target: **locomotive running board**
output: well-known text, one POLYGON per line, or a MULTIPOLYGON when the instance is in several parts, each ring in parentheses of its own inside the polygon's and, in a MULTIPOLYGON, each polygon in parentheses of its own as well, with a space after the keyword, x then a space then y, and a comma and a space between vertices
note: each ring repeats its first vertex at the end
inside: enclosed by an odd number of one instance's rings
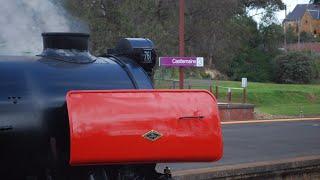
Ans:
POLYGON ((203 90, 120 90, 112 91, 70 91, 66 96, 68 110, 70 130, 70 164, 75 166, 79 165, 98 164, 115 164, 173 162, 204 162, 215 161, 221 158, 223 149, 220 122, 218 114, 217 102, 214 97, 210 92, 203 90))

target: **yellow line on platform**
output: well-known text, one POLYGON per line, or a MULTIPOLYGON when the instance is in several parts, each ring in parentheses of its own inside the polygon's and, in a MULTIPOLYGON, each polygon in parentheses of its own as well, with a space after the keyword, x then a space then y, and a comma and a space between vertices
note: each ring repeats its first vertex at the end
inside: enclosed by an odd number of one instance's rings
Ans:
POLYGON ((242 124, 259 123, 263 123, 280 122, 288 122, 305 121, 309 121, 320 120, 320 118, 297 118, 293 119, 281 119, 265 120, 256 120, 240 121, 234 121, 226 122, 222 122, 220 123, 224 125, 231 124, 242 124))

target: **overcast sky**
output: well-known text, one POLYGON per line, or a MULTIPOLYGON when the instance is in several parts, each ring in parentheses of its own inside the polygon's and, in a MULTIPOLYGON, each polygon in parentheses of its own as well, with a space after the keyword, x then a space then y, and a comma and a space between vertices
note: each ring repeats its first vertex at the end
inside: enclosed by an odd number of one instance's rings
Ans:
MULTIPOLYGON (((287 6, 288 13, 292 11, 297 4, 304 4, 309 3, 310 0, 282 0, 287 6)), ((285 17, 285 12, 283 11, 281 11, 277 13, 278 18, 281 23, 285 17)))
MULTIPOLYGON (((309 3, 310 0, 282 0, 287 6, 287 13, 291 12, 295 7, 298 4, 304 4, 309 3)), ((284 11, 279 11, 277 14, 278 22, 280 23, 284 20, 285 16, 285 11, 283 10, 284 11)), ((250 11, 249 14, 252 15, 259 14, 262 11, 260 10, 256 11, 255 9, 254 11, 250 11)), ((255 20, 259 22, 260 18, 258 15, 254 16, 253 16, 255 20)))

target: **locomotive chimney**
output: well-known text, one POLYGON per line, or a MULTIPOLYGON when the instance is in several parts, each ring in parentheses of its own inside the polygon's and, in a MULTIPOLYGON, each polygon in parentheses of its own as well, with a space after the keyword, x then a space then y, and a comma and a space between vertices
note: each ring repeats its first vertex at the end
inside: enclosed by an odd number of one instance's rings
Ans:
POLYGON ((63 49, 84 51, 88 51, 88 46, 89 34, 81 33, 44 33, 42 34, 43 38, 43 44, 44 50, 47 49, 63 49))
POLYGON ((88 50, 89 38, 89 34, 81 33, 59 33, 55 32, 53 33, 44 33, 42 34, 43 40, 43 47, 44 47, 43 51, 40 56, 44 57, 48 57, 52 59, 57 60, 73 63, 77 63, 81 64, 86 63, 90 63, 94 62, 97 58, 90 54, 88 50))

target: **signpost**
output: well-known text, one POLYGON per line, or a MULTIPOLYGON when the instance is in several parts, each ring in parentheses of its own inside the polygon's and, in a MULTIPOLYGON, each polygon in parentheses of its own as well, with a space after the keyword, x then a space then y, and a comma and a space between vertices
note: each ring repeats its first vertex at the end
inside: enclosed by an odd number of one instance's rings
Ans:
POLYGON ((242 84, 241 85, 243 89, 243 103, 246 103, 247 99, 247 87, 248 85, 247 78, 242 78, 242 84))
MULTIPOLYGON (((185 0, 179 0, 179 55, 180 57, 184 57, 185 55, 185 41, 184 37, 185 29, 185 0)), ((184 76, 183 67, 179 67, 179 85, 180 89, 183 89, 184 87, 184 76)))
POLYGON ((246 88, 248 84, 247 83, 247 78, 242 78, 242 88, 246 88))
POLYGON ((204 67, 204 58, 202 57, 160 57, 159 60, 159 66, 168 67, 204 67))
POLYGON ((204 67, 203 57, 184 57, 185 55, 185 0, 179 0, 179 56, 181 57, 160 57, 159 61, 159 65, 161 66, 168 67, 178 67, 179 69, 179 85, 180 89, 184 89, 184 73, 183 68, 186 67, 204 67))

